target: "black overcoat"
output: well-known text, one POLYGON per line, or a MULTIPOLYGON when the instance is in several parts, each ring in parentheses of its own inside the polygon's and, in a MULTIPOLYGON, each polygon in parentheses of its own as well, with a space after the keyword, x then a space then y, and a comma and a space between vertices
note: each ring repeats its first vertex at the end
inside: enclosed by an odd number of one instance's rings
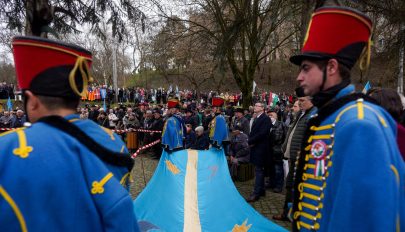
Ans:
POLYGON ((252 125, 251 131, 249 135, 249 139, 248 143, 249 143, 251 151, 250 156, 250 160, 254 165, 259 166, 265 166, 265 163, 268 158, 267 156, 270 156, 269 139, 270 130, 271 126, 271 121, 269 117, 263 112, 259 117, 256 118, 252 125))

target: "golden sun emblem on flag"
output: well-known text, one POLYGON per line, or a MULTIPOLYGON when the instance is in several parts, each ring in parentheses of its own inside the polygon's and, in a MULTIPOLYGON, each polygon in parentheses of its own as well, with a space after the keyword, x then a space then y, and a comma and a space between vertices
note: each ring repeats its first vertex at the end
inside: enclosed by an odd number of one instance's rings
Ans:
POLYGON ((247 232, 250 228, 252 225, 253 224, 247 225, 246 226, 248 219, 247 219, 242 223, 244 224, 240 225, 237 224, 233 227, 232 232, 247 232))
POLYGON ((170 171, 174 174, 178 174, 180 171, 173 163, 168 160, 165 161, 165 162, 168 169, 170 171))

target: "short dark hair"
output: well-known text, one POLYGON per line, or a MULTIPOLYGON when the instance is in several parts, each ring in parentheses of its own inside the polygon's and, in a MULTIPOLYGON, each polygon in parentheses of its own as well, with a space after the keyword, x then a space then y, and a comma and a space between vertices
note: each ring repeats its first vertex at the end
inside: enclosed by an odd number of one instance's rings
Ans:
POLYGON ((67 109, 76 110, 79 104, 80 100, 81 99, 73 99, 57 97, 50 96, 36 95, 44 106, 49 110, 63 109, 61 108, 67 109))
POLYGON ((401 100, 399 95, 395 90, 386 88, 374 88, 370 90, 369 90, 367 94, 372 98, 376 100, 378 104, 386 110, 393 117, 396 122, 398 122, 401 120, 401 116, 403 112, 403 108, 401 100))
MULTIPOLYGON (((340 63, 338 59, 336 59, 338 62, 338 67, 339 73, 342 79, 342 80, 346 80, 351 78, 351 74, 350 69, 346 66, 344 64, 340 63)), ((324 70, 329 60, 327 59, 322 59, 320 60, 309 60, 314 63, 318 66, 319 69, 324 70)))

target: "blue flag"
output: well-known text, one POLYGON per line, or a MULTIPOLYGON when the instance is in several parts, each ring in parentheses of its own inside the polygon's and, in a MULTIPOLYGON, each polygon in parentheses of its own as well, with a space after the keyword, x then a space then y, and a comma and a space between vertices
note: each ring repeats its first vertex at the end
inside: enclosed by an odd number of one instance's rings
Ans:
POLYGON ((7 102, 7 107, 8 111, 11 111, 13 106, 11 100, 9 96, 7 102))
POLYGON ((104 99, 106 98, 106 89, 102 88, 100 90, 101 98, 104 99))
POLYGON ((364 87, 362 91, 362 93, 366 94, 368 91, 369 90, 371 89, 371 85, 369 81, 368 81, 364 87))

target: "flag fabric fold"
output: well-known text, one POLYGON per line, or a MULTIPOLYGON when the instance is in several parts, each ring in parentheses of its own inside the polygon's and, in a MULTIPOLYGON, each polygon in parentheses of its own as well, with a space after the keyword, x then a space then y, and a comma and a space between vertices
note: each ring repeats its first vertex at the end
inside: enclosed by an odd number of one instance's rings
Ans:
POLYGON ((363 94, 365 94, 371 89, 371 85, 369 81, 368 80, 364 87, 362 91, 363 94))
POLYGON ((13 105, 9 96, 7 102, 7 107, 8 111, 11 111, 13 107, 13 105))
POLYGON ((196 232, 203 231, 207 232, 228 231, 273 232, 282 232, 286 230, 261 215, 241 196, 233 183, 229 173, 226 159, 222 149, 212 148, 208 150, 183 150, 170 153, 163 151, 160 161, 152 178, 146 187, 134 201, 134 209, 137 216, 141 231, 147 231, 147 228, 152 228, 156 231, 191 231, 196 232))

